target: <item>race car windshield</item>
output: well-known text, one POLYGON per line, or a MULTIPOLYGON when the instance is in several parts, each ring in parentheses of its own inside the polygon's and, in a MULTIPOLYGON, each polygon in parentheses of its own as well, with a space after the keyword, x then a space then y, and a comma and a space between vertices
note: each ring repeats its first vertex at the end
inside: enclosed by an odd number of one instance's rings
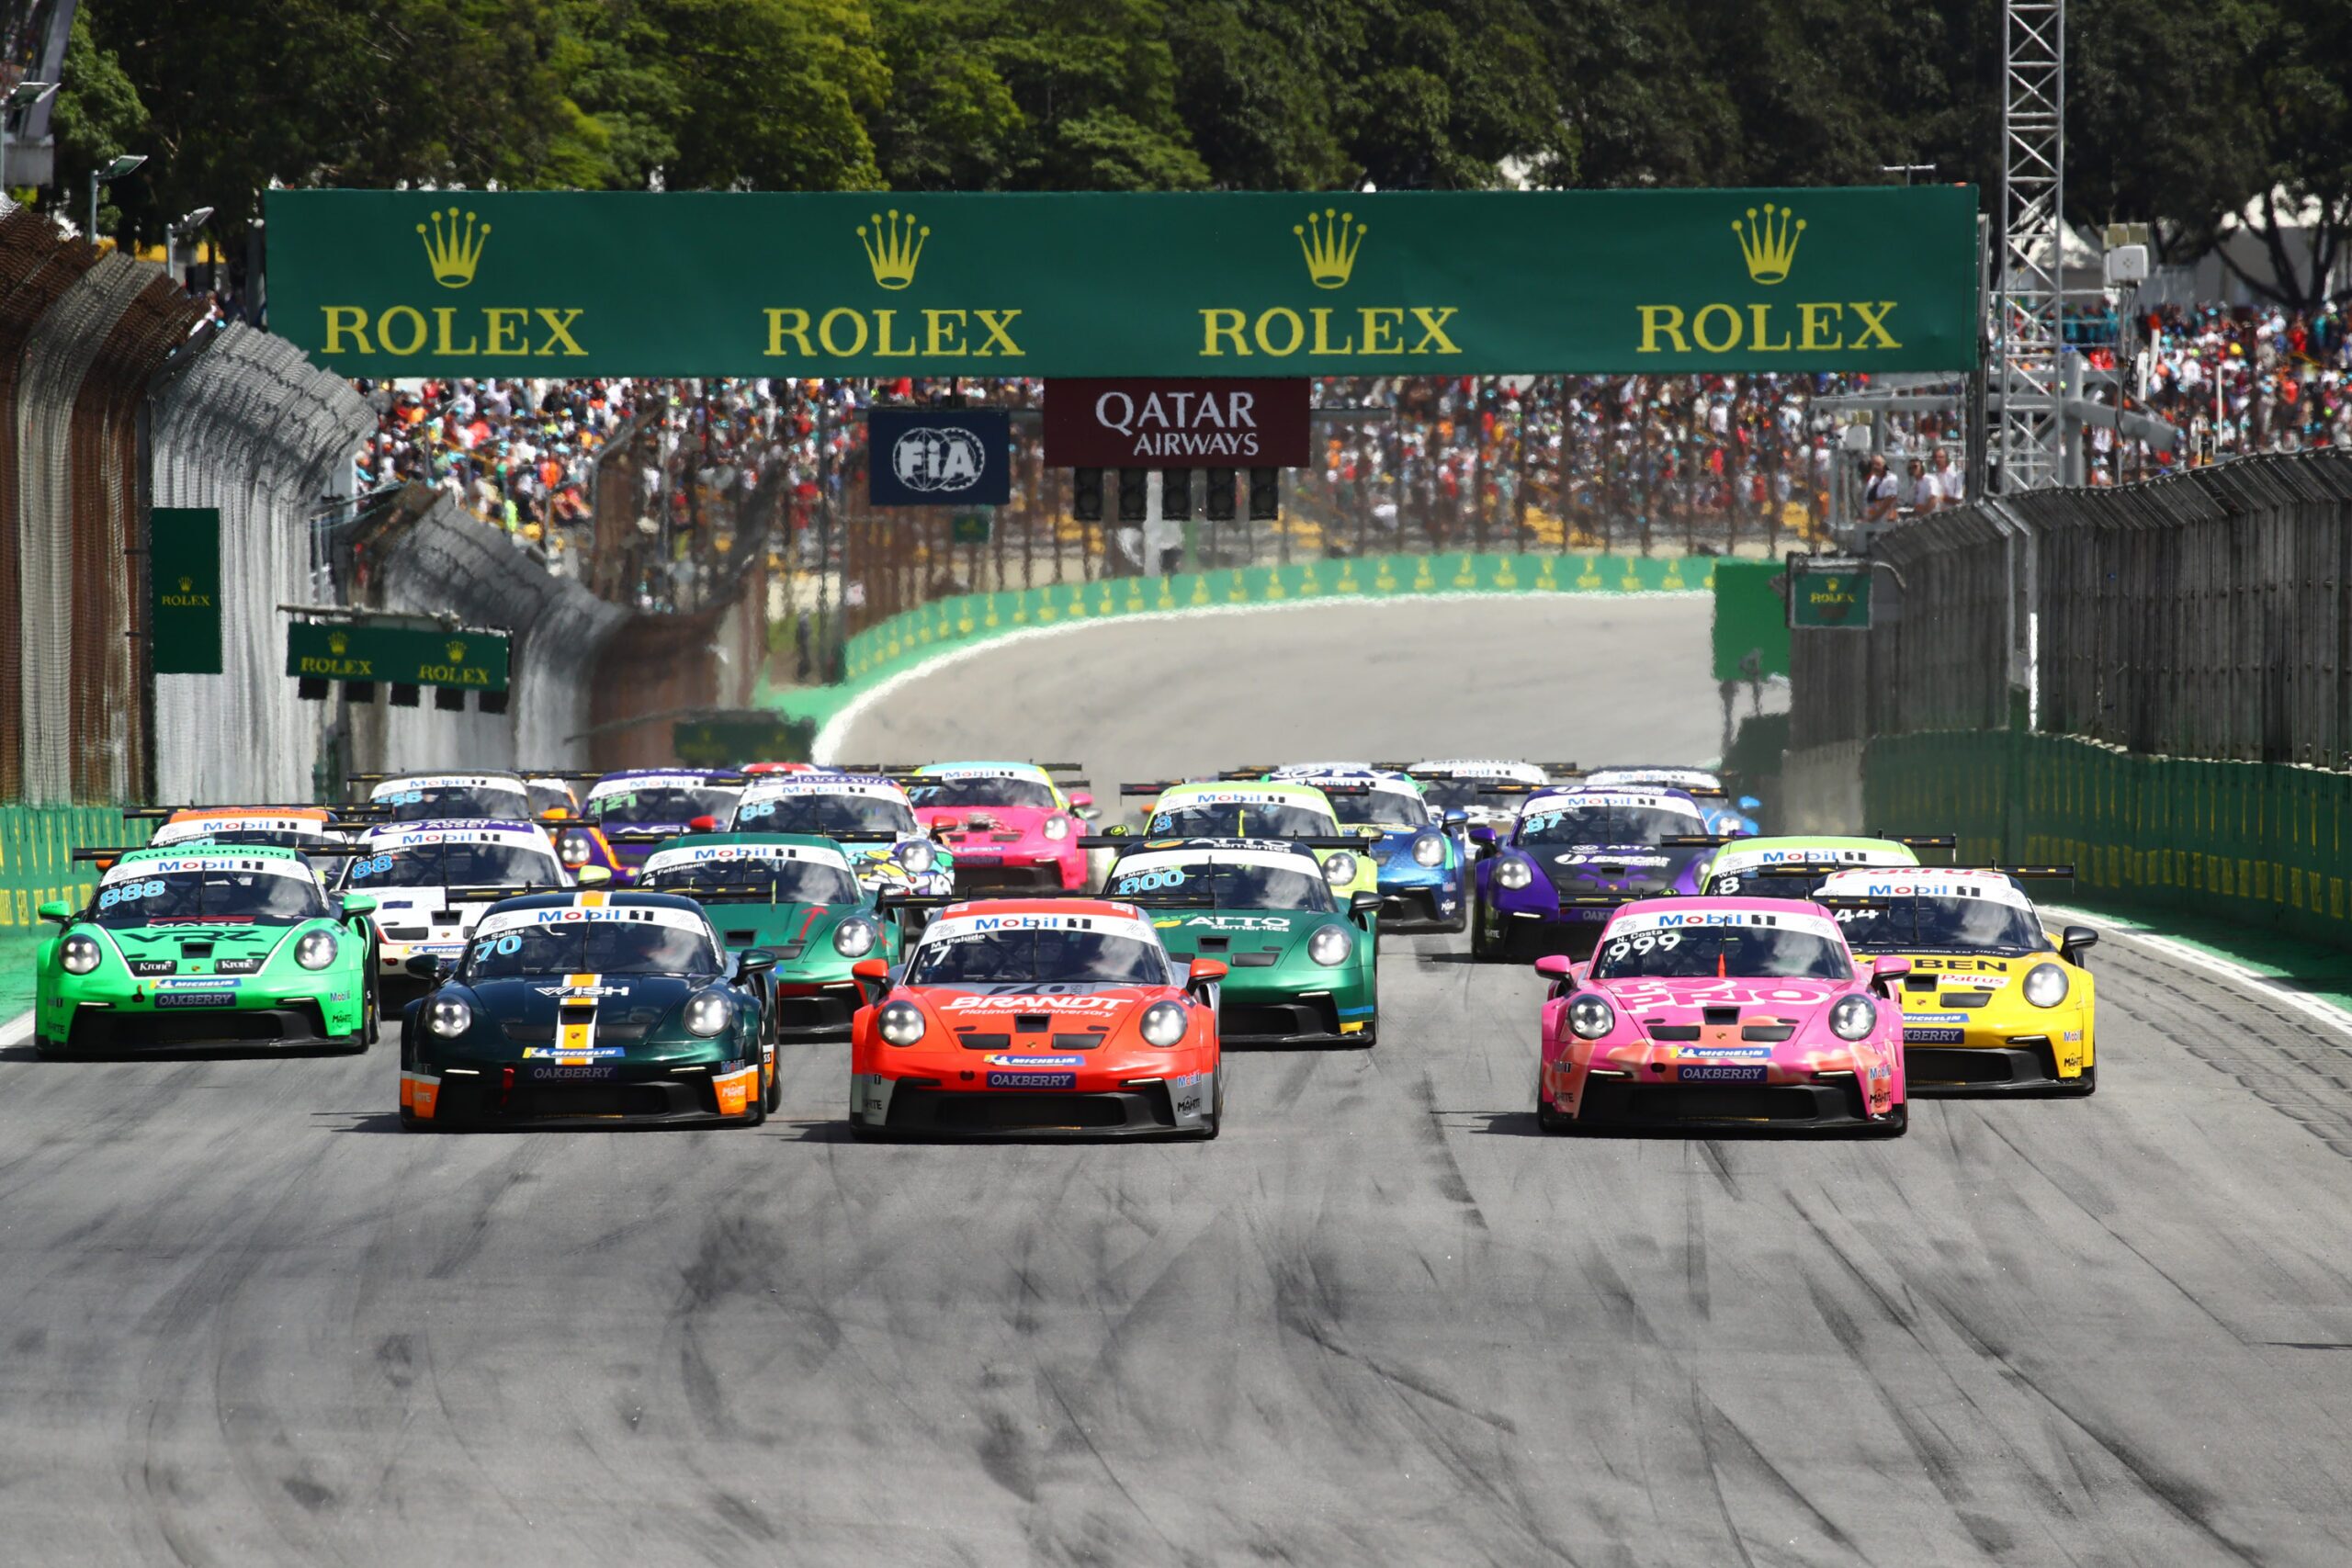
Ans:
POLYGON ((1205 837, 1309 838, 1336 835, 1337 824, 1325 813, 1312 807, 1283 804, 1200 803, 1153 815, 1148 830, 1151 836, 1205 837))
POLYGON ((560 786, 534 784, 526 787, 532 816, 536 818, 549 809, 561 809, 568 813, 575 809, 575 803, 568 789, 560 786))
POLYGON ((1439 810, 1464 809, 1496 804, 1498 796, 1480 796, 1481 784, 1493 782, 1469 778, 1446 778, 1420 777, 1419 781, 1423 795, 1430 807, 1439 810))
POLYGON ((1341 825, 1374 825, 1395 828, 1416 828, 1428 825, 1430 818, 1422 801, 1408 795, 1375 790, 1363 795, 1340 794, 1331 796, 1334 812, 1341 825))
POLYGON ((1009 807, 1053 809, 1057 806, 1050 787, 1037 781, 1021 778, 975 777, 910 784, 909 790, 912 804, 919 807, 1009 807))
POLYGON ((1710 876, 1704 891, 1710 895, 1805 900, 1810 899, 1829 873, 1826 871, 1807 874, 1781 872, 1766 874, 1754 868, 1710 876))
POLYGON ((144 878, 121 880, 100 888, 93 915, 97 924, 111 929, 133 928, 175 921, 211 921, 269 926, 289 925, 326 916, 329 912, 318 885, 306 878, 271 873, 214 870, 179 872, 144 878))
POLYGON ((838 833, 865 833, 915 836, 921 831, 910 809, 894 799, 871 796, 809 794, 743 802, 736 813, 737 827, 756 827, 761 832, 798 833, 821 836, 838 833))
POLYGON ((590 801, 586 811, 591 818, 605 826, 635 826, 684 824, 704 816, 723 819, 732 808, 739 792, 729 788, 686 788, 662 787, 639 789, 604 795, 590 801))
POLYGON ((665 925, 615 920, 509 931, 476 939, 469 948, 463 979, 469 983, 537 976, 590 973, 605 975, 664 975, 695 977, 716 976, 722 971, 718 951, 706 934, 665 925))
POLYGON ((1852 976, 1848 953, 1837 942, 1805 932, 1765 927, 1686 928, 1637 933, 1604 940, 1591 971, 1595 979, 1658 978, 1797 978, 1844 980, 1852 976))
POLYGON ((178 845, 199 843, 299 848, 325 841, 328 836, 322 834, 308 836, 291 831, 276 829, 234 829, 207 832, 190 839, 162 840, 159 835, 159 841, 178 845))
POLYGON ((1113 872, 1108 896, 1149 901, 1154 895, 1192 902, 1204 897, 1214 908, 1232 909, 1272 909, 1329 912, 1338 908, 1319 866, 1311 864, 1296 869, 1250 864, 1203 863, 1163 867, 1140 873, 1113 872))
POLYGON ((856 904, 862 897, 854 878, 844 867, 812 861, 740 858, 671 866, 639 879, 639 886, 649 890, 673 892, 691 897, 697 889, 756 889, 766 893, 775 902, 820 905, 856 904))
POLYGON ((537 885, 551 887, 564 886, 560 864, 550 853, 525 845, 500 843, 424 844, 380 851, 354 859, 343 885, 345 889, 537 885))
POLYGON ((1521 819, 1516 841, 1522 845, 1657 845, 1671 837, 1698 832, 1698 821, 1681 813, 1656 807, 1616 806, 1581 806, 1532 812, 1521 819))
POLYGON ((1894 900, 1885 908, 1839 909, 1836 913, 1851 946, 1880 951, 1933 950, 2030 952, 2045 946, 2039 921, 2030 911, 1983 897, 1926 897, 1894 900))
POLYGON ((1045 984, 1103 984, 1167 985, 1170 979, 1162 952, 1155 943, 1126 937, 1079 931, 1018 931, 983 933, 930 941, 919 947, 907 982, 913 985, 1045 984))
POLYGON ((373 804, 389 807, 391 821, 495 819, 513 820, 524 816, 528 799, 522 789, 460 786, 399 787, 377 797, 373 804))

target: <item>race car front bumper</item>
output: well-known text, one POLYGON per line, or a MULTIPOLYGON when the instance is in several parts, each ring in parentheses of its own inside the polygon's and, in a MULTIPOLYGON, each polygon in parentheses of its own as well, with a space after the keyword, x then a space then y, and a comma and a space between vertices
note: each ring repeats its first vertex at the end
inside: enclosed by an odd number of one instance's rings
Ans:
POLYGON ((1904 1056, 1907 1094, 1922 1098, 2029 1095, 2072 1089, 2084 1081, 2079 1043, 2073 1045, 2077 1072, 2062 1076, 2056 1046, 2049 1036, 2009 1036, 1980 1045, 1961 1043, 1913 1044, 1907 1028, 1904 1056))
POLYGON ((1592 1077, 1587 1080, 1571 1118, 1577 1125, 1629 1129, 1673 1129, 1715 1127, 1797 1132, 1858 1129, 1885 1125, 1885 1121, 1869 1116, 1859 1082, 1736 1084, 1640 1083, 1631 1079, 1592 1077))
POLYGON ((1084 856, 1077 857, 1075 871, 1060 858, 998 855, 959 849, 956 851, 955 890, 958 897, 1078 890, 1085 886, 1084 856))
POLYGON ((1229 980, 1221 991, 1218 1007, 1219 1040, 1223 1046, 1282 1046, 1362 1045, 1369 1043, 1374 1027, 1374 1010, 1368 1006, 1342 1009, 1336 994, 1306 995, 1275 993, 1261 997, 1237 996, 1229 980))
POLYGON ((287 999, 281 1005, 225 1008, 130 1009, 84 1001, 74 1009, 63 1045, 68 1054, 112 1055, 135 1052, 218 1048, 273 1048, 297 1050, 347 1043, 360 1024, 355 1013, 350 1029, 339 1036, 329 1032, 324 1006, 318 1000, 287 999))
POLYGON ((917 1135, 983 1139, 1114 1138, 1206 1133, 1214 1089, 1213 1074, 1193 1073, 1170 1078, 1127 1079, 1117 1089, 1025 1090, 956 1089, 941 1078, 865 1073, 852 1075, 851 1122, 865 1130, 917 1135))
POLYGON ((1451 931, 1462 930, 1467 909, 1455 866, 1422 867, 1407 854, 1380 865, 1378 889, 1382 901, 1380 913, 1385 930, 1398 931, 1431 929, 1451 931))
POLYGON ((755 1064, 724 1071, 682 1072, 672 1066, 585 1081, 548 1081, 531 1078, 510 1066, 404 1068, 401 1077, 400 1105, 404 1116, 443 1126, 476 1128, 515 1127, 607 1127, 618 1124, 671 1124, 747 1121, 759 1105, 761 1068, 755 1064))
POLYGON ((771 1004, 775 1017, 775 1037, 779 1043, 814 1043, 845 1042, 851 1038, 854 1015, 862 1004, 858 985, 854 980, 818 986, 780 981, 771 1004))

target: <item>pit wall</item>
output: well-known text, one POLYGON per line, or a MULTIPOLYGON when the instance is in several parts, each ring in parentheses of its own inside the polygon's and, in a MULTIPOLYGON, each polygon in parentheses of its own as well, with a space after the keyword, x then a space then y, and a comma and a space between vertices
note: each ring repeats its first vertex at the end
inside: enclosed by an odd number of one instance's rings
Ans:
POLYGON ((1645 557, 1529 552, 1373 556, 1147 577, 1122 577, 1015 592, 951 595, 878 623, 849 639, 844 651, 846 680, 836 686, 763 693, 762 704, 821 722, 867 688, 955 649, 1036 627, 1142 615, 1276 605, 1336 599, 1360 600, 1469 594, 1701 592, 1713 591, 1715 557, 1645 557))
POLYGON ((2283 764, 2188 760, 2146 755, 2071 737, 1995 730, 1883 737, 1858 748, 1819 748, 1790 753, 1784 779, 1810 778, 1814 788, 1852 787, 1863 805, 1860 826, 1881 831, 1955 832, 1959 863, 2069 863, 2077 873, 2073 888, 2043 894, 2052 902, 2074 897, 2154 915, 2175 913, 2352 947, 2352 908, 2347 908, 2346 836, 2352 829, 2352 774, 2283 764), (1841 782, 1838 752, 1850 759, 1841 782))
POLYGON ((35 911, 40 903, 59 897, 87 903, 97 876, 88 863, 73 863, 69 852, 77 846, 145 842, 147 825, 131 826, 112 807, 0 806, 0 1024, 32 1007, 34 953, 40 927, 35 911))

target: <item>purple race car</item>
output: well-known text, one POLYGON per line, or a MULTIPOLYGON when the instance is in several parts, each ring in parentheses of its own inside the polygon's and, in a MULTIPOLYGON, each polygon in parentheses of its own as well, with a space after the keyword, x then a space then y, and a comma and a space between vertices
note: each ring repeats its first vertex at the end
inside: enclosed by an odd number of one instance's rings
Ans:
POLYGON ((1684 791, 1561 787, 1532 792, 1506 833, 1481 827, 1472 834, 1483 846, 1476 866, 1471 941, 1476 957, 1521 960, 1547 953, 1584 953, 1618 907, 1636 899, 1697 893, 1699 870, 1708 852, 1727 840, 1707 830, 1703 808, 1684 791))
POLYGON ((615 886, 632 882, 655 845, 671 837, 692 831, 710 831, 726 824, 747 781, 745 775, 732 770, 678 768, 628 770, 603 775, 589 790, 582 810, 582 818, 601 829, 622 863, 615 886))

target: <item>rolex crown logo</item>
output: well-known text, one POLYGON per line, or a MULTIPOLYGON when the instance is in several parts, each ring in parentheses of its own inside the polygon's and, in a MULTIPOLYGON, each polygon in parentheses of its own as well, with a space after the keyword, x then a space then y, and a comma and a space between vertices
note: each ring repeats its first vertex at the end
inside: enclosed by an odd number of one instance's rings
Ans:
POLYGON ((1348 282, 1367 226, 1357 223, 1350 233, 1353 215, 1327 208, 1320 215, 1310 212, 1304 225, 1294 225, 1294 233, 1298 237, 1312 283, 1319 288, 1337 289, 1348 282))
POLYGON ((450 662, 457 663, 462 660, 467 647, 464 642, 457 640, 452 640, 446 644, 445 651, 450 662))
POLYGON ((1776 285, 1789 275, 1806 220, 1793 218, 1792 209, 1767 202, 1762 206, 1760 220, 1757 208, 1747 209, 1747 221, 1735 219, 1731 224, 1738 239, 1748 275, 1758 284, 1776 285))
POLYGON ((881 213, 871 215, 871 228, 861 224, 856 230, 868 257, 870 269, 876 284, 888 289, 902 289, 911 285, 923 246, 931 231, 928 226, 918 227, 914 217, 890 209, 887 220, 881 213))
POLYGON ((341 657, 346 652, 348 646, 348 637, 343 631, 336 631, 330 634, 327 643, 330 653, 334 656, 341 657))
POLYGON ((460 209, 453 205, 447 212, 434 211, 429 216, 429 224, 417 224, 416 229, 423 241, 435 279, 444 288, 461 288, 471 283, 492 226, 484 222, 477 226, 476 213, 464 211, 460 227, 460 209))
POLYGON ((192 577, 183 576, 178 579, 178 589, 182 594, 192 593, 194 585, 192 577))

